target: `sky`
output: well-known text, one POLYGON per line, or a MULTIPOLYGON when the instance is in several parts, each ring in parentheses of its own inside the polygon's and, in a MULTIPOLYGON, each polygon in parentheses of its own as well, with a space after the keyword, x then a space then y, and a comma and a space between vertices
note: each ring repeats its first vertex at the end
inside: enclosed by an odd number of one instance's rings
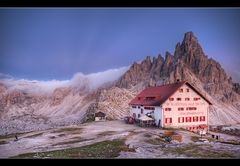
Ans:
POLYGON ((96 73, 112 69, 116 69, 129 66, 134 62, 142 61, 147 56, 158 56, 158 53, 165 57, 165 52, 168 51, 173 54, 177 42, 182 42, 185 32, 192 31, 196 35, 205 53, 206 54, 219 62, 227 72, 231 74, 234 80, 240 82, 240 8, 0 8, 0 73, 13 76, 18 79, 47 80, 63 80, 72 78, 74 74, 80 72, 84 74, 96 73))

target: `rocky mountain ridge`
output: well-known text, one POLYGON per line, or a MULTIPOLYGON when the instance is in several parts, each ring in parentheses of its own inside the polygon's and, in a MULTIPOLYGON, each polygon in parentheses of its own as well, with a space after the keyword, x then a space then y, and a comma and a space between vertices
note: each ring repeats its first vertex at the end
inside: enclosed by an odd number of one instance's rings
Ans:
POLYGON ((178 80, 182 81, 184 80, 188 81, 196 87, 202 93, 209 98, 214 104, 210 112, 213 112, 217 110, 216 114, 219 113, 219 117, 224 114, 223 118, 224 117, 229 116, 233 117, 231 119, 227 118, 219 120, 221 118, 215 118, 212 115, 212 123, 239 123, 240 121, 235 117, 239 117, 240 113, 240 102, 239 83, 234 83, 231 77, 229 77, 219 63, 213 59, 208 57, 204 52, 193 32, 189 32, 184 35, 183 43, 177 43, 175 50, 174 55, 172 55, 167 51, 164 58, 160 55, 152 58, 149 56, 140 63, 139 64, 135 62, 130 68, 119 80, 116 84, 117 87, 122 88, 130 89, 137 86, 141 83, 143 85, 141 89, 143 89, 148 86, 161 85, 161 84, 172 83, 176 82, 178 80), (231 114, 234 112, 234 115, 231 114))
MULTIPOLYGON (((164 59, 161 54, 155 57, 148 56, 140 63, 134 62, 130 68, 118 79, 114 82, 104 84, 96 90, 90 91, 84 80, 80 80, 85 77, 79 77, 77 80, 81 82, 81 86, 77 87, 65 86, 54 89, 52 93, 48 94, 42 93, 29 93, 32 91, 16 90, 10 88, 0 80, 0 134, 23 131, 47 129, 52 127, 83 123, 93 119, 94 112, 101 111, 106 113, 108 119, 120 119, 129 114, 131 108, 128 104, 140 91, 149 86, 159 85, 163 84, 176 82, 176 80, 187 80, 193 85, 214 104, 210 109, 210 124, 231 124, 240 123, 240 87, 239 83, 234 83, 231 78, 225 72, 219 63, 207 56, 204 52, 196 37, 191 31, 185 34, 182 42, 177 44, 173 56, 170 52, 166 52, 164 59)), ((30 82, 23 86, 33 89, 36 83, 30 82)))

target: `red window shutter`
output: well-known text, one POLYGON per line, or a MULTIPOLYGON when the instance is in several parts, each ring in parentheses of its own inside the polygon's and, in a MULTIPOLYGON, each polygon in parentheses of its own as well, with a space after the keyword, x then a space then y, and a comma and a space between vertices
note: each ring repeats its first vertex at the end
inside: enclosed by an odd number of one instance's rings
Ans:
POLYGON ((178 123, 180 123, 180 117, 178 117, 178 123))
POLYGON ((191 122, 191 117, 189 117, 189 122, 191 122))
POLYGON ((196 117, 196 122, 198 122, 198 117, 196 117))
POLYGON ((170 123, 172 123, 172 118, 170 118, 170 123))
POLYGON ((182 117, 182 122, 184 122, 184 117, 182 117))
POLYGON ((167 123, 167 118, 165 118, 165 123, 167 123))

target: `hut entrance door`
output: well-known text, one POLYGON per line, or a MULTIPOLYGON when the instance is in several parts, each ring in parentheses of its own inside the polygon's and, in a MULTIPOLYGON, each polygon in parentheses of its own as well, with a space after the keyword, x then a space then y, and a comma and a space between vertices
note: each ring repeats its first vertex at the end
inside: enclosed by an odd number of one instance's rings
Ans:
POLYGON ((160 128, 161 122, 161 118, 158 122, 158 128, 160 128))

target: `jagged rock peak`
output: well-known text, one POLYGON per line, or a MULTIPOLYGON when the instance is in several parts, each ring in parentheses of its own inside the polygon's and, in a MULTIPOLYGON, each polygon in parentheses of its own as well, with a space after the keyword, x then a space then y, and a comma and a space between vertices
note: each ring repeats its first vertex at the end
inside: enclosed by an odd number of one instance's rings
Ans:
POLYGON ((163 63, 164 59, 160 53, 157 58, 158 61, 162 61, 163 63))
POLYGON ((205 55, 201 46, 198 41, 197 37, 195 36, 193 32, 187 32, 186 34, 185 32, 184 38, 181 44, 181 51, 185 53, 186 55, 195 56, 205 55))
POLYGON ((147 56, 143 61, 142 63, 151 63, 151 57, 149 56, 147 56))
POLYGON ((165 63, 167 63, 167 64, 171 62, 173 58, 174 57, 170 54, 171 53, 167 51, 165 55, 165 63))
POLYGON ((198 39, 197 38, 191 30, 190 32, 186 32, 184 36, 183 42, 198 42, 198 39))

